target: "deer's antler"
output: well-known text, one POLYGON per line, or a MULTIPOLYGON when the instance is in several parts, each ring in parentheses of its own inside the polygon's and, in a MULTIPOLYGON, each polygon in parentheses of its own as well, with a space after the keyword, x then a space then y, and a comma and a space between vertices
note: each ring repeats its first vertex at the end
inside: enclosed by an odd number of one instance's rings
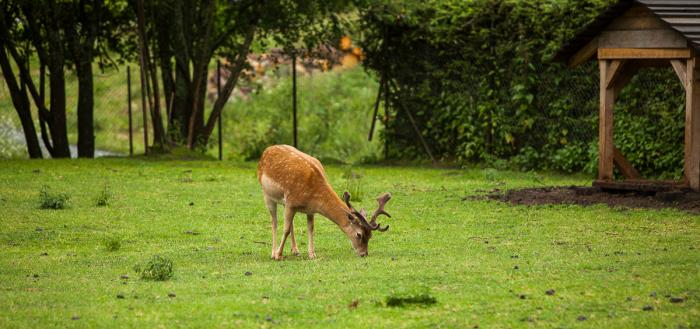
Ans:
MULTIPOLYGON (((363 208, 361 211, 357 211, 350 203, 350 194, 346 191, 343 196, 343 199, 346 205, 349 209, 359 220, 359 224, 368 229, 373 230, 386 231, 389 227, 380 228, 378 224, 374 221, 375 216, 373 214, 373 218, 374 226, 372 223, 368 223, 366 219, 367 214, 363 208)), ((391 197, 388 193, 381 198, 388 198, 384 203, 391 197)), ((390 217, 386 212, 382 209, 382 213, 390 217)), ((380 208, 384 208, 381 204, 380 208)))
POLYGON ((384 215, 388 217, 392 216, 383 209, 387 202, 391 199, 391 193, 387 193, 377 198, 378 208, 373 214, 369 223, 369 225, 373 230, 377 230, 382 232, 387 230, 389 228, 388 224, 386 227, 382 228, 380 226, 376 221, 377 217, 381 215, 384 215))

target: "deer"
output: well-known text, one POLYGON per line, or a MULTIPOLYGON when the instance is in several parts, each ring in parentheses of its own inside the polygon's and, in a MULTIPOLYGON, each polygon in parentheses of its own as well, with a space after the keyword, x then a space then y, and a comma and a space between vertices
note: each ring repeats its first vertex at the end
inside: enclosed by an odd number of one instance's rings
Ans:
POLYGON ((389 226, 382 227, 376 220, 380 215, 391 217, 383 208, 391 198, 391 193, 386 193, 377 198, 378 208, 367 222, 367 214, 364 209, 357 211, 350 202, 351 195, 345 190, 342 201, 329 183, 323 167, 319 160, 288 145, 274 145, 265 149, 258 163, 257 177, 262 189, 264 200, 271 217, 272 239, 271 259, 281 260, 285 243, 290 237, 292 254, 299 255, 299 250, 294 235, 293 220, 297 211, 307 215, 308 246, 308 258, 312 259, 316 258, 313 241, 314 229, 314 215, 319 214, 331 220, 348 238, 358 256, 363 257, 368 256, 368 243, 374 231, 384 232, 388 230, 389 226), (280 204, 284 206, 284 230, 279 246, 277 246, 277 228, 278 224, 277 209, 280 204))

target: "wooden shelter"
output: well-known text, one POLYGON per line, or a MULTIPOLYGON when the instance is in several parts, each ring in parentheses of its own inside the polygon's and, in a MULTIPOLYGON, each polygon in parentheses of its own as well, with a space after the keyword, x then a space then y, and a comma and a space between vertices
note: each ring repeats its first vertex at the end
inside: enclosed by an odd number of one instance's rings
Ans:
POLYGON ((565 62, 572 68, 594 57, 598 59, 600 74, 599 155, 598 177, 593 185, 613 189, 646 190, 659 190, 671 188, 689 188, 700 191, 700 62, 700 0, 621 0, 609 7, 591 23, 560 49, 554 60, 565 62), (678 181, 656 181, 644 180, 634 168, 616 148, 613 139, 613 109, 616 98, 638 69, 649 66, 667 66, 675 71, 686 93, 684 180, 678 181), (617 167, 626 179, 619 181, 614 181, 613 166, 617 167))

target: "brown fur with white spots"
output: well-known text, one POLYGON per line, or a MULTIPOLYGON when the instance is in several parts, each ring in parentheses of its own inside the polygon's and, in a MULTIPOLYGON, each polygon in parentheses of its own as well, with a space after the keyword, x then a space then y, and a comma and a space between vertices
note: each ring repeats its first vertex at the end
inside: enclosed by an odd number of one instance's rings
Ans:
POLYGON ((278 260, 282 258, 282 252, 286 239, 290 235, 293 255, 299 253, 293 230, 293 219, 296 212, 307 213, 308 240, 308 250, 309 258, 315 258, 313 238, 314 224, 314 214, 318 213, 333 221, 348 237, 358 255, 363 256, 367 255, 368 242, 374 230, 385 231, 389 226, 382 228, 376 222, 376 218, 380 215, 388 215, 383 208, 390 198, 390 194, 385 194, 377 199, 379 203, 379 209, 373 214, 371 222, 367 222, 364 210, 358 212, 352 206, 349 201, 350 196, 346 191, 344 195, 345 202, 338 197, 328 182, 323 166, 318 160, 288 145, 277 145, 268 147, 263 153, 258 164, 257 176, 263 191, 264 199, 272 219, 272 250, 271 257, 278 260), (284 204, 284 233, 278 248, 277 246, 277 204, 284 204))

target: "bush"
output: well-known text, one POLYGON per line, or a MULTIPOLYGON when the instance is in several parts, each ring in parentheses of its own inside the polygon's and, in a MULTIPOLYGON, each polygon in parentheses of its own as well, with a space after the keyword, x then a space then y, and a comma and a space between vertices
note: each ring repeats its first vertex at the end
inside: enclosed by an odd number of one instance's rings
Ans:
POLYGON ((64 209, 67 205, 70 196, 65 193, 55 193, 51 192, 49 186, 43 185, 40 191, 39 197, 40 201, 40 209, 64 209))
POLYGON ((136 265, 134 268, 135 272, 140 273, 142 279, 146 280, 159 281, 165 281, 170 279, 173 275, 173 266, 172 262, 168 259, 158 255, 154 255, 144 266, 136 265))
MULTIPOLYGON (((557 0, 493 0, 479 1, 445 0, 412 1, 380 0, 362 11, 363 50, 366 57, 365 67, 378 75, 385 74, 390 80, 390 119, 382 137, 388 141, 388 156, 394 158, 426 157, 406 112, 411 113, 420 131, 436 157, 447 160, 486 162, 494 167, 498 159, 506 159, 521 170, 545 169, 569 172, 595 171, 597 164, 589 148, 597 143, 599 68, 593 61, 572 69, 551 61, 558 48, 614 1, 610 0, 561 1, 557 0)), ((682 169, 683 91, 670 67, 663 70, 642 70, 622 92, 615 106, 615 144, 642 174, 649 176, 677 177, 682 169)))

